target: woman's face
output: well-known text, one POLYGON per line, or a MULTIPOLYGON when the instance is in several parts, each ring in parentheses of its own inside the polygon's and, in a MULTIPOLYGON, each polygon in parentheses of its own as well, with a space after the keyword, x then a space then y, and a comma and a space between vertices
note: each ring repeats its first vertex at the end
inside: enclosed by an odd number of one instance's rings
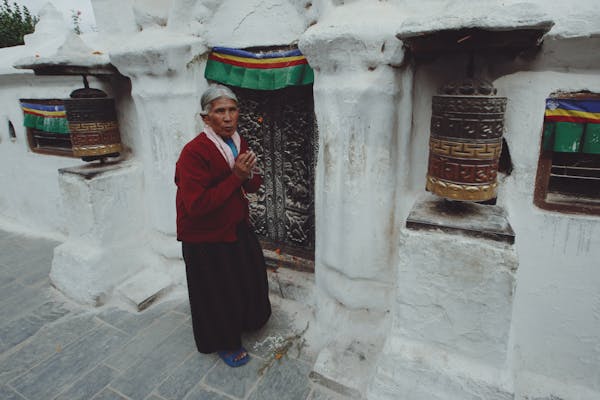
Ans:
POLYGON ((219 98, 212 101, 210 112, 205 116, 203 118, 204 123, 212 128, 215 133, 224 138, 230 137, 233 135, 237 128, 239 113, 238 107, 236 102, 228 98, 219 98))

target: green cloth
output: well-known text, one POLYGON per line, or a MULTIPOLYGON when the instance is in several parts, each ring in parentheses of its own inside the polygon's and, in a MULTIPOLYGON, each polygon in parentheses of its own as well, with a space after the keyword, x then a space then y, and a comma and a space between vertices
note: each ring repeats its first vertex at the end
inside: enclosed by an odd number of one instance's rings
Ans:
POLYGON ((585 134, 585 138, 582 150, 582 152, 592 154, 600 154, 600 124, 593 123, 595 124, 588 123, 586 129, 585 134))
POLYGON ((600 154, 600 124, 594 123, 560 122, 550 122, 546 121, 544 126, 543 141, 543 149, 558 152, 569 152, 576 153, 578 152, 590 154, 600 154))
POLYGON ((66 118, 58 118, 56 117, 52 118, 48 118, 41 116, 25 113, 24 114, 24 127, 32 128, 47 132, 61 134, 69 134, 68 122, 66 118))
POLYGON ((306 64, 292 66, 283 68, 267 69, 259 69, 249 68, 226 64, 213 60, 209 59, 206 66, 205 73, 206 79, 237 87, 258 90, 276 90, 291 86, 296 86, 312 84, 314 80, 314 73, 311 67, 306 64))

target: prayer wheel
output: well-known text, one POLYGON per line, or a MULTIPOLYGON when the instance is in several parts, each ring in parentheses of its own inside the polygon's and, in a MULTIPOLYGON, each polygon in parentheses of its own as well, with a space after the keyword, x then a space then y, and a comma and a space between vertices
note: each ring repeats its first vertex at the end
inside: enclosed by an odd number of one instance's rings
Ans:
POLYGON ((115 157, 119 155, 122 149, 116 114, 114 99, 108 98, 106 93, 98 89, 89 88, 87 81, 84 77, 85 88, 75 90, 71 93, 70 98, 64 101, 72 144, 72 149, 75 156, 80 157, 85 161, 92 161, 109 157, 115 157))
POLYGON ((451 83, 444 86, 439 95, 433 96, 428 169, 426 185, 427 190, 437 195, 451 200, 470 201, 486 201, 496 197, 498 164, 502 147, 502 137, 504 126, 504 115, 507 99, 496 96, 497 90, 488 82, 469 79, 458 83, 451 83))

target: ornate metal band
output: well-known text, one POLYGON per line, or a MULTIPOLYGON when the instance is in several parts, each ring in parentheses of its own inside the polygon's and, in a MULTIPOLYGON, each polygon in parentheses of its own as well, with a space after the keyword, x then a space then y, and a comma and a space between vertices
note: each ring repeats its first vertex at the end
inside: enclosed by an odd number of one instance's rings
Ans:
POLYGON ((504 114, 507 101, 507 97, 487 96, 466 96, 444 95, 437 95, 432 97, 432 108, 433 114, 457 113, 470 114, 504 114))
POLYGON ((434 177, 428 176, 427 178, 426 187, 428 191, 440 196, 451 199, 473 201, 485 201, 496 197, 497 182, 484 185, 473 185, 459 184, 438 179, 434 177))
POLYGON ((89 131, 82 128, 73 130, 71 125, 89 125, 87 124, 68 124, 71 131, 72 150, 75 156, 81 156, 100 155, 113 153, 121 151, 120 134, 115 122, 113 129, 100 131, 96 130, 89 131))
POLYGON ((118 125, 116 121, 88 121, 84 122, 69 122, 69 129, 71 133, 89 133, 115 131, 118 133, 118 125))
POLYGON ((475 139, 489 139, 502 137, 503 133, 503 115, 493 119, 489 118, 478 119, 474 118, 456 118, 456 115, 452 118, 445 115, 432 115, 431 122, 431 136, 440 136, 475 139))
POLYGON ((106 145, 95 145, 73 146, 73 152, 74 156, 79 157, 92 156, 96 156, 115 153, 120 153, 122 150, 121 144, 110 144, 106 145))
POLYGON ((434 96, 432 103, 431 134, 435 136, 440 136, 479 139, 500 138, 503 133, 503 121, 506 104, 506 98, 479 96, 434 96))
POLYGON ((90 145, 115 144, 120 143, 120 134, 118 129, 111 129, 113 130, 101 131, 76 131, 71 133, 71 138, 73 146, 82 145, 90 145))
POLYGON ((428 172, 428 176, 450 181, 460 184, 490 184, 496 181, 498 165, 498 160, 490 160, 484 163, 477 160, 464 160, 456 159, 430 154, 428 172))
POLYGON ((502 143, 501 139, 494 140, 493 142, 480 142, 466 141, 444 140, 432 137, 430 139, 430 154, 434 154, 444 156, 462 159, 493 160, 497 160, 499 159, 502 147, 502 143))

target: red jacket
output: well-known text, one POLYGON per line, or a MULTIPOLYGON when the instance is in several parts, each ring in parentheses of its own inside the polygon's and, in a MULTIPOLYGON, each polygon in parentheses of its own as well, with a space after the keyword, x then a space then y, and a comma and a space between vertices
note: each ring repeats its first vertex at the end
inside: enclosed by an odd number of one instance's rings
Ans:
MULTIPOLYGON (((262 183, 262 179, 258 174, 254 174, 253 178, 245 181, 240 180, 233 172, 215 145, 203 132, 185 145, 176 164, 175 181, 177 188, 176 202, 177 216, 177 240, 187 242, 232 242, 236 240, 236 227, 240 222, 249 218, 248 203, 244 192, 256 192, 262 183)), ((241 137, 240 155, 248 150, 248 143, 241 137)))

